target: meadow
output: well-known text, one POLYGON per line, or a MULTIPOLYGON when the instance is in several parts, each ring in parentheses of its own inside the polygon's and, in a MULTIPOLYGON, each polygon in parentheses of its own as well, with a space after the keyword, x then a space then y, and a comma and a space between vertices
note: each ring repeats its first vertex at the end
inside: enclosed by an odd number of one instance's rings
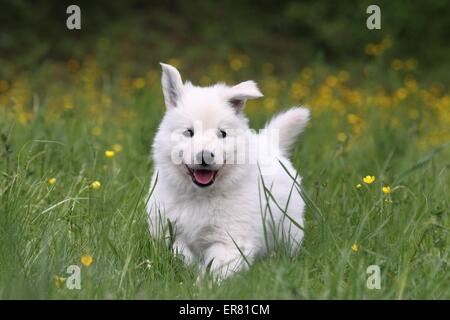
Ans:
POLYGON ((90 56, 47 65, 0 81, 0 298, 75 299, 260 299, 450 299, 450 235, 449 203, 450 185, 450 93, 446 85, 421 81, 421 62, 413 58, 386 59, 383 53, 392 46, 392 39, 387 37, 378 43, 368 43, 363 49, 369 60, 365 66, 344 70, 319 62, 279 73, 276 63, 256 61, 244 54, 231 55, 190 74, 188 65, 182 58, 174 57, 165 61, 178 67, 185 77, 202 86, 223 80, 230 84, 249 79, 257 81, 265 97, 248 103, 245 111, 253 128, 259 128, 278 111, 296 105, 306 105, 312 112, 311 122, 296 146, 291 158, 302 176, 307 202, 304 246, 297 257, 290 258, 282 252, 275 252, 257 261, 251 269, 221 283, 196 283, 196 271, 184 265, 179 257, 174 257, 166 244, 150 239, 147 228, 145 206, 152 171, 151 142, 164 111, 158 64, 144 66, 138 75, 102 68, 102 57, 90 56), (366 285, 367 269, 371 265, 379 265, 381 272, 381 289, 369 290, 366 285), (69 265, 78 265, 81 269, 81 290, 69 290, 66 285, 69 265))

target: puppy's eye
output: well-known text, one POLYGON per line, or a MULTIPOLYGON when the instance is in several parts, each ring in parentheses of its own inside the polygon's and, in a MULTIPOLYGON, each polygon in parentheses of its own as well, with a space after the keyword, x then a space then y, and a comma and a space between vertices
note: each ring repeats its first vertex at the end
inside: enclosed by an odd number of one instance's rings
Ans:
POLYGON ((193 137, 194 133, 195 132, 191 129, 188 129, 184 131, 183 134, 185 137, 193 137))
POLYGON ((218 133, 219 138, 225 138, 227 135, 227 133, 223 130, 219 130, 218 133))

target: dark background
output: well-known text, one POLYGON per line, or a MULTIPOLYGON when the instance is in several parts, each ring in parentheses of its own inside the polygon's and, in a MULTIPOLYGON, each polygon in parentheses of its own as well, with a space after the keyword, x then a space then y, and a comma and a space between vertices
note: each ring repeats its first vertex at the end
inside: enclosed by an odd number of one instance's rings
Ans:
POLYGON ((147 1, 140 0, 122 1, 21 1, 7 0, 1 2, 0 19, 0 76, 9 77, 30 67, 50 61, 66 61, 70 58, 80 59, 88 54, 100 57, 103 68, 116 68, 117 62, 126 63, 129 71, 139 73, 139 68, 173 57, 182 58, 186 63, 186 69, 196 70, 203 65, 227 59, 230 54, 244 54, 261 61, 276 61, 277 71, 310 64, 317 61, 340 67, 357 63, 364 64, 369 58, 364 52, 364 47, 367 43, 380 41, 387 33, 395 42, 388 55, 399 59, 416 58, 434 79, 445 78, 449 66, 450 46, 450 6, 447 0, 417 1, 303 1, 283 0, 279 1, 259 0, 240 1, 234 0, 221 2, 193 0, 147 1), (377 4, 381 7, 382 19, 382 31, 371 31, 366 28, 366 7, 371 4, 377 4), (66 28, 66 7, 71 4, 78 4, 81 9, 82 30, 71 31, 66 28))

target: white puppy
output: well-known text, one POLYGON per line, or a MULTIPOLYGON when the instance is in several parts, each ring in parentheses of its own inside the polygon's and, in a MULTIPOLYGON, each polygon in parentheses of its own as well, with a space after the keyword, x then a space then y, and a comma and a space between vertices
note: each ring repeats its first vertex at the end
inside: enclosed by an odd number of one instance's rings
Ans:
POLYGON ((303 217, 304 203, 299 193, 300 178, 286 156, 309 119, 309 111, 304 108, 293 108, 277 116, 258 135, 249 129, 243 110, 246 100, 263 97, 254 81, 246 81, 232 87, 220 84, 208 87, 196 87, 189 82, 183 83, 178 69, 162 63, 162 86, 167 110, 154 139, 153 148, 154 172, 151 189, 152 193, 147 205, 151 237, 168 237, 170 232, 173 236, 173 249, 182 255, 187 263, 199 262, 203 271, 209 266, 215 276, 224 278, 245 267, 279 243, 286 244, 293 254, 297 252, 303 237, 303 217))

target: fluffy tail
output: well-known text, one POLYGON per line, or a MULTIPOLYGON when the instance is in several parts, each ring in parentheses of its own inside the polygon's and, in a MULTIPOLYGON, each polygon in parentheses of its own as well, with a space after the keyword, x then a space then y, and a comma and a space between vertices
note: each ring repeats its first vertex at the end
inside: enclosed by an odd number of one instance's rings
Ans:
POLYGON ((308 121, 310 116, 310 112, 308 109, 301 107, 296 107, 288 110, 275 116, 264 128, 269 132, 272 130, 277 130, 279 138, 279 147, 282 154, 286 156, 288 155, 298 136, 302 132, 308 121))

